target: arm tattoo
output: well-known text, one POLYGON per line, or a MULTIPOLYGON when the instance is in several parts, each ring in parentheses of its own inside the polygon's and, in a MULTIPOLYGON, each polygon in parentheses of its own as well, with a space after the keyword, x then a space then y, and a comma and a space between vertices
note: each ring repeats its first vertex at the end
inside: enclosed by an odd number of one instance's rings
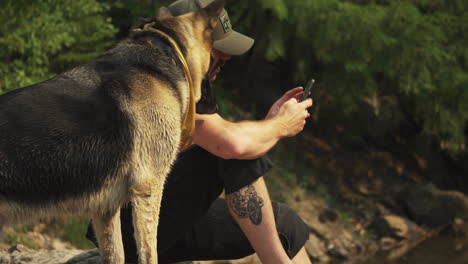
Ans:
POLYGON ((264 205, 262 197, 257 196, 254 186, 248 185, 246 189, 242 189, 237 192, 228 195, 228 202, 231 208, 239 218, 249 218, 254 225, 260 225, 262 221, 262 214, 261 209, 264 205))

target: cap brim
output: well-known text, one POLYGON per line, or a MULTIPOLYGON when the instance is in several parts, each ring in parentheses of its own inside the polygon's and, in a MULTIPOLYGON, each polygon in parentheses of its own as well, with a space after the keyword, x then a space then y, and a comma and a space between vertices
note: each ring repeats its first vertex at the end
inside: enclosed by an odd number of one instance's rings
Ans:
POLYGON ((224 53, 231 55, 240 55, 248 51, 252 47, 254 43, 254 39, 246 36, 235 31, 232 31, 228 36, 222 39, 214 41, 213 47, 218 50, 224 53))

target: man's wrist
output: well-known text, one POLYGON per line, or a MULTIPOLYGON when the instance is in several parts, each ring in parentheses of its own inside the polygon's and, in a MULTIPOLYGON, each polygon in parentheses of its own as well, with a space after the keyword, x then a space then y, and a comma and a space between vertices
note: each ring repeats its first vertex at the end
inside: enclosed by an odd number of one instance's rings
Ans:
POLYGON ((277 116, 276 116, 266 120, 264 121, 269 123, 269 124, 272 128, 274 135, 276 135, 277 139, 279 140, 287 136, 286 129, 284 125, 284 122, 277 116))

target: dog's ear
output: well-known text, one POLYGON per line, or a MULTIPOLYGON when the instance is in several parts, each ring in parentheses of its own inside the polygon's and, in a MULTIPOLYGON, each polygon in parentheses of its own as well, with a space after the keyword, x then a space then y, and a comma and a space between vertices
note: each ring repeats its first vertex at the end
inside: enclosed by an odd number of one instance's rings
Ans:
POLYGON ((159 9, 157 14, 156 17, 159 20, 171 17, 173 17, 169 9, 168 8, 163 6, 159 9))
POLYGON ((212 27, 210 28, 215 28, 218 22, 218 17, 221 13, 222 12, 225 5, 225 0, 215 0, 212 2, 207 6, 203 8, 203 10, 207 16, 209 20, 209 25, 212 27))

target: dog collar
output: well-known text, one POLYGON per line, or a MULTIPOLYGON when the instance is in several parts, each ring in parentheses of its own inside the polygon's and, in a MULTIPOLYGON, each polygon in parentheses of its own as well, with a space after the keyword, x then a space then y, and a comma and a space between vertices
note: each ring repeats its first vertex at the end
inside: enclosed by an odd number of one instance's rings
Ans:
POLYGON ((148 30, 159 34, 167 39, 176 51, 177 56, 182 64, 184 69, 185 74, 189 87, 189 102, 182 120, 181 130, 181 139, 179 147, 180 150, 184 149, 192 143, 193 139, 193 135, 195 128, 195 116, 196 108, 194 96, 194 91, 193 82, 188 65, 179 46, 175 40, 163 31, 156 29, 152 27, 155 23, 154 22, 144 25, 143 29, 135 29, 132 31, 140 32, 148 30))

